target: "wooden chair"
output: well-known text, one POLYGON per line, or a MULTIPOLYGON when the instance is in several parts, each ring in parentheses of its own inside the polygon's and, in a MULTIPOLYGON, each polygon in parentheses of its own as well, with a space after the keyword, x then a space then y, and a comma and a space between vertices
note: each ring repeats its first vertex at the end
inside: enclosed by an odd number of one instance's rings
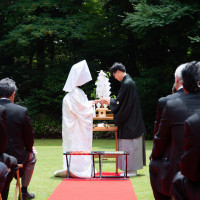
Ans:
POLYGON ((20 180, 19 169, 22 168, 23 168, 23 164, 18 164, 18 168, 19 168, 16 172, 16 177, 17 179, 15 191, 14 200, 17 200, 17 194, 19 190, 19 199, 22 200, 22 196, 21 185, 20 180))

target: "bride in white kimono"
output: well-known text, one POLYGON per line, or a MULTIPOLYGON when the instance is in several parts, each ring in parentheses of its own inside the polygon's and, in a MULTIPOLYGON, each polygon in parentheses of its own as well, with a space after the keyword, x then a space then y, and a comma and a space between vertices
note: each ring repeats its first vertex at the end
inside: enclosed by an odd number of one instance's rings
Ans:
MULTIPOLYGON (((62 111, 62 137, 63 143, 62 145, 64 154, 67 151, 92 151, 93 125, 93 110, 92 103, 88 99, 86 95, 83 90, 78 87, 83 85, 88 82, 92 80, 92 78, 87 64, 85 60, 84 60, 72 66, 65 85, 63 89, 64 91, 68 92, 65 96, 63 100, 62 111)), ((83 155, 79 156, 77 155, 71 156, 70 173, 70 177, 78 177, 85 178, 90 177, 91 173, 91 165, 92 163, 91 156, 87 155, 83 155)), ((67 173, 66 156, 63 156, 63 170, 59 170, 54 173, 54 176, 66 177, 67 173)))

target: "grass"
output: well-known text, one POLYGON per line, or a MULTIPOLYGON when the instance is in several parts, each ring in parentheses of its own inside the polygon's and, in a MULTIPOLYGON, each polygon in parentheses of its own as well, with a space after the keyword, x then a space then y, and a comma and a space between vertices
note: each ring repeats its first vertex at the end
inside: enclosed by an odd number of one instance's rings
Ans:
MULTIPOLYGON (((57 170, 62 169, 62 139, 43 139, 39 140, 35 140, 35 146, 38 152, 37 157, 37 161, 32 179, 29 188, 29 192, 34 192, 37 200, 46 200, 51 195, 54 190, 62 180, 61 178, 55 177, 54 178, 53 173, 57 170)), ((150 200, 154 199, 152 191, 150 184, 149 173, 149 156, 151 152, 152 146, 152 141, 146 141, 146 151, 147 165, 142 170, 138 170, 138 176, 134 177, 131 177, 131 181, 138 200, 150 200)), ((93 141, 93 150, 111 150, 111 151, 115 149, 115 140, 109 139, 97 139, 93 141)), ((115 170, 115 159, 109 158, 103 162, 103 171, 107 171, 114 172, 115 170)), ((15 185, 16 181, 14 179, 11 184, 9 195, 9 199, 14 199, 14 195, 15 185)), ((98 163, 96 163, 97 171, 98 169, 98 163)))

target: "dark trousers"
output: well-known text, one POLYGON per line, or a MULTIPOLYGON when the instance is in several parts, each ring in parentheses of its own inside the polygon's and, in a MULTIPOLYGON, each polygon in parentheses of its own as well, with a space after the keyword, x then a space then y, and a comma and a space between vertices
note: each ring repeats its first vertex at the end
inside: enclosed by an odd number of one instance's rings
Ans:
POLYGON ((161 179, 160 174, 161 176, 161 171, 162 163, 160 161, 154 160, 152 162, 151 160, 149 167, 150 179, 151 185, 155 199, 158 200, 171 200, 171 197, 169 196, 167 196, 161 193, 162 189, 161 188, 161 181, 160 181, 161 179))
POLYGON ((1 162, 2 162, 8 167, 6 168, 10 168, 10 171, 7 176, 7 180, 5 184, 1 194, 2 194, 2 198, 3 200, 7 200, 9 191, 10 184, 15 174, 17 169, 18 169, 17 160, 16 158, 5 153, 4 152, 1 156, 1 162))
POLYGON ((7 177, 9 172, 7 167, 4 163, 0 162, 0 193, 1 193, 7 180, 7 177))
POLYGON ((200 200, 200 180, 199 182, 195 182, 191 181, 182 175, 181 172, 178 172, 174 178, 173 183, 173 195, 175 199, 176 200, 200 200))

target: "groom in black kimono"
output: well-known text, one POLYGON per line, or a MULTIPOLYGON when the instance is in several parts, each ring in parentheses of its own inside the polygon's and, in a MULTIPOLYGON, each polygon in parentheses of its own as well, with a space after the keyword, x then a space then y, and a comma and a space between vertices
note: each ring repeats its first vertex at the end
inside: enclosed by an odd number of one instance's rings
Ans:
MULTIPOLYGON (((140 105, 139 100, 137 89, 135 83, 130 76, 126 73, 126 69, 124 65, 120 63, 115 63, 110 69, 111 73, 115 79, 121 82, 121 86, 116 99, 112 98, 102 98, 98 101, 102 104, 110 104, 111 110, 114 115, 114 122, 118 127, 119 149, 121 151, 125 151, 129 152, 128 161, 128 176, 133 176, 137 175, 137 170, 142 169, 146 162, 145 154, 144 141, 143 136, 146 132, 144 124, 140 105)), ((123 161, 119 158, 118 167, 122 170, 124 170, 123 161)))

